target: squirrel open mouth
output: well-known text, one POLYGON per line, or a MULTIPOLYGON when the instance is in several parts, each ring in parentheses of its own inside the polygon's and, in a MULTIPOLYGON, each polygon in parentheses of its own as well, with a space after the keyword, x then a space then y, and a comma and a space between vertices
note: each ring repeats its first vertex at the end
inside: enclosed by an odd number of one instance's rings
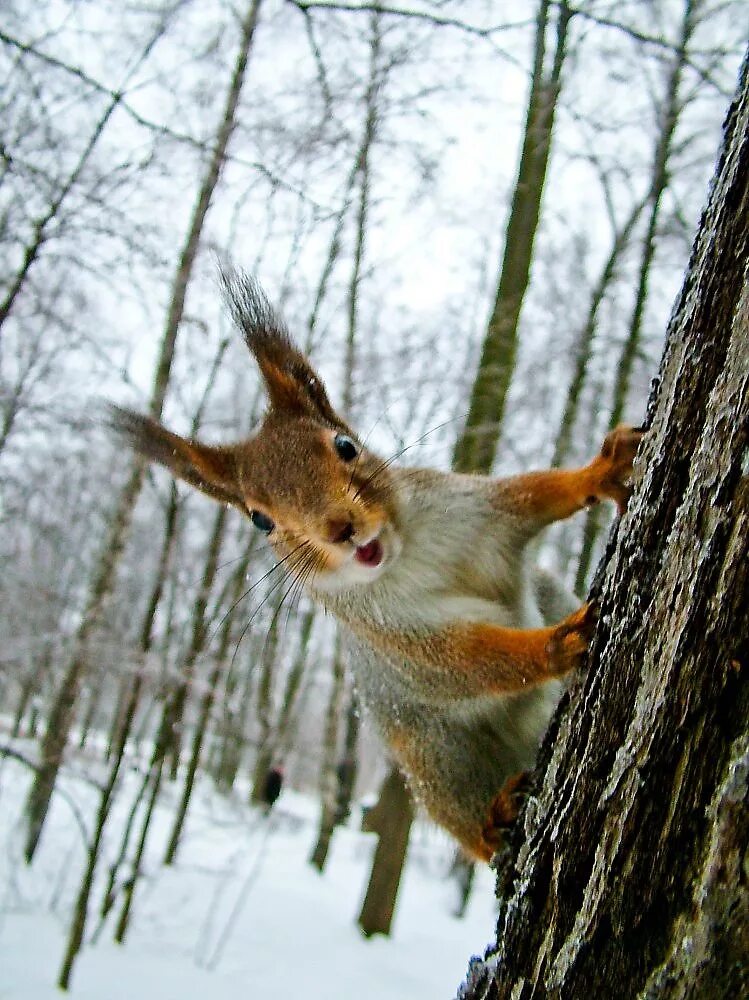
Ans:
POLYGON ((378 566, 382 561, 384 554, 383 547, 379 539, 374 539, 364 545, 357 547, 355 551, 355 559, 365 566, 374 567, 378 566))

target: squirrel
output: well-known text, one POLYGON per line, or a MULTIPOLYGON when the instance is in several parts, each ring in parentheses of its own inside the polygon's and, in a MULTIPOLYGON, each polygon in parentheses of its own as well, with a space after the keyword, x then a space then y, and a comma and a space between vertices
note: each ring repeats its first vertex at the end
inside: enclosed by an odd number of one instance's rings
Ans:
POLYGON ((582 664, 595 626, 595 607, 578 603, 552 575, 535 566, 531 542, 544 527, 603 499, 613 499, 621 513, 628 502, 632 464, 643 431, 622 425, 607 435, 599 454, 584 468, 530 472, 504 478, 399 467, 375 454, 334 410, 322 381, 296 345, 252 277, 233 271, 220 274, 229 309, 261 371, 269 403, 261 425, 249 440, 217 446, 179 437, 151 418, 112 405, 109 424, 134 450, 214 499, 237 507, 267 538, 287 571, 344 626, 358 694, 416 797, 435 821, 450 832, 471 858, 488 861, 501 844, 503 832, 516 817, 527 774, 562 689, 561 678, 582 664))

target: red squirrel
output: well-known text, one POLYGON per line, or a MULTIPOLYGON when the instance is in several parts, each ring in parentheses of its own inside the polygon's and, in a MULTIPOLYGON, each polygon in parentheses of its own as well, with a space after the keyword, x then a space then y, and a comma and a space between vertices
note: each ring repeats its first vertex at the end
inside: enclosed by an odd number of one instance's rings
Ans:
POLYGON ((261 425, 250 439, 218 447, 182 438, 148 417, 112 406, 111 423, 135 450, 221 503, 232 503, 264 533, 287 570, 344 626, 350 645, 349 660, 360 696, 411 788, 433 819, 455 836, 470 857, 489 860, 517 811, 517 795, 560 694, 559 679, 582 663, 596 620, 590 605, 579 606, 552 576, 534 565, 531 542, 543 527, 608 497, 623 510, 629 495, 628 483, 641 431, 621 426, 606 436, 600 453, 584 468, 531 472, 504 478, 397 467, 372 452, 332 407, 322 382, 252 279, 234 272, 221 276, 230 311, 260 369, 270 403, 261 425))

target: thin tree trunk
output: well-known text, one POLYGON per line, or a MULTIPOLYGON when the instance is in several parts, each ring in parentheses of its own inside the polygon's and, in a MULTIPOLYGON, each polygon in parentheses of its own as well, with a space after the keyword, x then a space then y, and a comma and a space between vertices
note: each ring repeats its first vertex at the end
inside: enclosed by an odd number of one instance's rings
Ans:
POLYGON ((272 690, 278 651, 280 604, 282 597, 275 600, 273 607, 273 613, 262 648, 260 659, 260 672, 257 688, 256 713, 258 728, 258 746, 253 769, 250 802, 257 805, 263 801, 263 791, 266 777, 272 761, 273 749, 271 738, 272 724, 272 690))
POLYGON ((182 792, 164 858, 164 865, 170 865, 174 862, 187 814, 202 751, 204 739, 215 698, 215 692, 225 664, 229 640, 229 633, 227 629, 223 634, 221 646, 217 652, 216 659, 209 676, 206 690, 201 700, 198 716, 195 724, 188 763, 182 792))
MULTIPOLYGON (((233 701, 237 686, 237 655, 236 650, 229 664, 224 685, 221 723, 216 737, 217 747, 214 755, 217 761, 216 772, 214 776, 217 785, 221 791, 227 791, 232 787, 238 768, 241 751, 240 740, 235 738, 233 701)), ((254 534, 235 570, 228 589, 229 601, 229 608, 223 615, 221 643, 230 641, 236 610, 241 601, 241 597, 248 574, 252 556, 257 546, 257 534, 254 534)), ((249 682, 250 671, 245 679, 249 682)))
POLYGON ((11 737, 15 739, 21 736, 23 723, 27 709, 37 689, 36 681, 37 679, 34 673, 30 672, 22 682, 11 729, 11 737))
POLYGON ((333 672, 330 696, 328 702, 323 740, 323 755, 320 774, 321 786, 321 816, 316 843, 310 857, 310 863, 322 873, 327 859, 332 834, 335 827, 337 791, 336 763, 338 752, 338 739, 341 704, 345 681, 345 671, 342 655, 340 634, 336 633, 333 663, 333 672))
MULTIPOLYGON (((154 811, 162 783, 166 757, 173 745, 175 710, 177 691, 172 691, 167 696, 163 708, 147 772, 132 808, 127 826, 127 839, 123 839, 120 856, 123 861, 126 855, 129 837, 137 809, 142 797, 148 792, 147 804, 130 870, 130 876, 123 884, 123 900, 119 918, 116 925, 114 936, 115 941, 122 943, 129 924, 135 890, 142 873, 142 860, 144 855, 154 811)), ((110 884, 114 885, 117 872, 110 879, 110 884)))
POLYGON ((315 617, 315 609, 311 606, 302 616, 297 627, 299 638, 298 647, 286 679, 278 717, 258 750, 253 778, 253 793, 251 801, 258 802, 262 800, 262 794, 268 770, 273 763, 283 764, 289 750, 294 726, 296 706, 307 661, 308 643, 315 617))
POLYGON ((185 243, 181 252, 173 283, 168 314, 157 367, 156 386, 163 386, 163 392, 160 398, 156 395, 152 401, 152 416, 160 416, 167 384, 169 380, 178 331, 182 321, 186 293, 197 256, 206 218, 224 166, 228 145, 236 124, 237 109, 245 79, 248 61, 262 0, 251 0, 241 25, 239 47, 227 96, 210 159, 198 193, 185 243))
POLYGON ((572 436, 577 420, 580 400, 591 356, 598 323, 598 313, 616 273, 619 260, 629 243, 635 226, 645 206, 645 202, 641 201, 633 205, 624 225, 615 230, 610 250, 600 274, 591 294, 587 315, 575 345, 573 374, 569 385, 551 462, 552 467, 561 467, 567 461, 571 448, 572 436))
POLYGON ((168 736, 165 736, 165 743, 159 748, 160 752, 155 756, 149 773, 151 786, 140 834, 132 864, 130 877, 124 884, 122 906, 115 930, 114 939, 119 944, 123 943, 129 925, 134 895, 137 884, 142 874, 142 867, 146 844, 155 807, 161 787, 164 765, 164 752, 168 743, 168 736))
POLYGON ((338 771, 338 791, 336 805, 336 823, 341 824, 345 822, 349 815, 358 772, 358 741, 360 725, 360 717, 359 702, 354 685, 350 684, 346 709, 344 713, 344 729, 343 748, 341 764, 338 771))
MULTIPOLYGON (((151 648, 153 639, 153 628, 157 610, 160 603, 170 567, 172 554, 177 534, 177 516, 179 508, 179 493, 174 480, 170 485, 170 494, 166 512, 164 534, 156 572, 140 633, 138 647, 140 656, 144 658, 151 648)), ((120 694, 115 711, 105 759, 110 760, 114 747, 120 743, 120 731, 128 715, 128 703, 134 696, 137 704, 140 697, 142 682, 142 673, 137 671, 137 689, 134 693, 130 677, 123 678, 120 694)))
POLYGON ((109 867, 106 886, 101 898, 99 913, 100 920, 92 936, 92 943, 96 941, 107 917, 117 899, 117 880, 126 858, 138 813, 149 787, 151 779, 150 768, 144 777, 138 790, 131 803, 125 824, 122 830, 119 849, 116 857, 109 867))
POLYGON ((565 0, 556 5, 549 0, 540 0, 537 17, 533 66, 521 155, 505 237, 504 253, 496 298, 483 344, 477 375, 473 385, 465 427, 456 444, 453 456, 453 467, 460 472, 490 471, 498 445, 506 400, 514 370, 518 339, 519 318, 529 281, 534 242, 540 215, 544 185, 550 154, 554 121, 566 48, 568 26, 572 13, 565 0), (555 49, 551 67, 546 66, 546 36, 551 13, 558 6, 555 49))
POLYGON ((74 653, 50 710, 40 753, 40 765, 32 783, 25 806, 28 825, 24 854, 27 864, 32 861, 40 837, 74 717, 75 708, 84 671, 89 638, 96 625, 113 580, 115 568, 120 556, 131 511, 140 485, 141 465, 136 465, 121 497, 119 506, 110 524, 109 543, 102 552, 84 616, 75 638, 74 653))
POLYGON ((89 685, 88 698, 88 703, 85 710, 82 714, 82 719, 80 723, 80 730, 78 736, 78 748, 82 750, 86 745, 90 731, 94 726, 97 715, 100 707, 103 694, 104 684, 104 678, 100 671, 89 685))
MULTIPOLYGON (((654 153, 651 185, 648 200, 649 209, 646 232, 643 244, 634 303, 627 334, 617 366, 608 427, 612 429, 621 422, 629 390, 634 363, 640 349, 643 316, 646 302, 651 268, 655 254, 656 239, 662 196, 669 183, 669 164, 674 134, 681 110, 679 94, 683 72, 688 62, 688 49, 696 23, 696 0, 686 0, 681 27, 681 37, 675 52, 668 79, 660 129, 657 138, 654 153)), ((604 520, 600 511, 594 507, 587 512, 583 530, 583 541, 575 581, 576 593, 585 592, 597 540, 604 520)))
MULTIPOLYGON (((35 696, 43 687, 42 678, 49 673, 52 665, 53 645, 50 640, 44 640, 40 658, 35 669, 30 671, 22 683, 11 732, 12 737, 15 738, 21 735, 24 717, 30 704, 33 704, 35 696)), ((30 726, 27 735, 32 736, 30 726)))
POLYGON ((167 700, 171 721, 171 736, 168 752, 171 759, 171 777, 173 781, 176 777, 180 759, 185 710, 193 679, 196 662, 209 636, 209 628, 206 614, 210 592, 214 582, 218 566, 220 553, 225 533, 228 509, 223 505, 218 508, 209 540, 202 578, 193 605, 191 617, 192 626, 190 642, 180 665, 180 675, 173 693, 167 700))
POLYGON ((356 231, 353 262, 349 286, 347 335, 345 349, 342 397, 342 413, 347 420, 353 416, 353 396, 358 318, 359 291, 364 255, 369 213, 371 157, 378 130, 379 66, 381 39, 379 17, 373 14, 370 47, 370 69, 365 101, 366 113, 363 133, 357 156, 357 165, 359 180, 359 197, 357 209, 356 231))
MULTIPOLYGON (((126 706, 126 712, 107 781, 101 793, 94 832, 89 845, 87 862, 74 908, 66 950, 58 980, 58 987, 63 990, 68 990, 74 963, 83 941, 88 911, 88 904, 91 893, 103 835, 124 756, 125 746, 132 724, 137 705, 137 696, 131 696, 126 706)), ((135 690, 137 678, 132 678, 131 691, 135 690)))
MULTIPOLYGON (((84 670, 89 639, 100 619, 104 606, 114 587, 116 571, 143 480, 144 463, 136 459, 110 525, 108 536, 94 574, 94 580, 82 620, 75 639, 73 656, 53 703, 41 751, 41 766, 36 775, 26 803, 28 831, 24 853, 27 863, 31 862, 39 840, 67 743, 84 670)), ((242 26, 240 46, 215 143, 192 216, 187 239, 178 264, 149 407, 151 415, 156 419, 161 416, 171 372, 177 333, 183 316, 186 290, 193 269, 206 216, 224 164, 228 144, 236 123, 236 114, 261 1, 251 0, 242 26)))
POLYGON ((279 713, 275 728, 275 742, 277 749, 284 757, 287 752, 291 737, 292 725, 304 671, 308 658, 308 649, 309 641, 315 619, 315 607, 310 607, 302 615, 298 623, 299 640, 296 655, 289 672, 279 713))
MULTIPOLYGON (((203 747, 204 740, 212 708, 215 702, 215 693, 222 673, 225 667, 231 640, 231 616, 229 615, 223 625, 214 665, 209 676, 206 690, 201 700, 199 713, 194 729, 190 756, 187 767, 183 789, 164 858, 164 864, 170 865, 174 862, 185 822, 203 747)), ((232 589, 238 596, 245 574, 243 573, 232 589)))
POLYGON ((247 660, 249 665, 245 672, 244 682, 237 712, 232 709, 229 714, 225 714, 224 723, 225 736, 222 745, 220 758, 219 785, 221 790, 227 792, 232 788, 240 767, 247 740, 246 736, 253 690, 253 666, 262 655, 263 637, 257 635, 253 637, 247 660))
POLYGON ((723 148, 687 274, 670 321, 665 351, 648 409, 649 432, 638 460, 640 481, 595 587, 601 613, 587 671, 575 684, 541 751, 541 788, 517 823, 498 871, 501 905, 496 944, 484 962, 474 962, 462 1000, 585 997, 734 1000, 749 994, 749 891, 746 880, 746 845, 749 840, 749 554, 749 492, 745 465, 749 439, 749 134, 749 51, 737 95, 728 117, 723 148))

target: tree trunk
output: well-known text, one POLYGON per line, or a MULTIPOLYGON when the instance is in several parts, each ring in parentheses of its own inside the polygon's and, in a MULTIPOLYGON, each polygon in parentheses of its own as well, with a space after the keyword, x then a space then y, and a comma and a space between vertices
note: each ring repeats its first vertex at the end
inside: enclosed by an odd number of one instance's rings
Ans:
POLYGON ((272 605, 273 613, 261 650, 259 661, 260 675, 258 679, 256 701, 256 711, 258 730, 258 748, 253 766, 252 785, 249 802, 256 805, 262 802, 266 776, 271 764, 274 750, 272 740, 273 684, 275 672, 278 662, 279 636, 279 620, 284 593, 275 594, 272 605))
POLYGON ((555 48, 551 67, 546 66, 546 33, 553 5, 550 0, 540 0, 536 24, 533 67, 521 156, 506 230, 504 252, 498 288, 482 349, 478 372, 472 389, 466 425, 454 449, 453 466, 459 472, 490 471, 499 440, 505 404, 515 365, 520 313, 529 281, 534 242, 540 216, 543 191, 550 154, 555 111, 561 86, 561 74, 565 56, 567 33, 571 12, 565 0, 558 4, 555 48))
MULTIPOLYGON (((217 687, 220 679, 226 668, 232 633, 232 614, 227 612, 224 617, 214 663, 209 674, 206 688, 200 700, 200 706, 193 732, 190 755, 187 766, 182 792, 164 857, 164 865, 170 865, 174 862, 179 845, 191 798, 212 711, 214 707, 217 687)), ((232 611, 236 604, 242 584, 247 576, 245 571, 233 579, 229 592, 234 595, 231 605, 232 611)), ((245 566, 245 556, 240 562, 241 570, 245 566)), ((246 558, 249 563, 251 549, 249 549, 246 558)))
POLYGON ((639 201, 633 205, 625 222, 621 227, 615 228, 609 253, 591 293, 587 314, 574 346, 573 370, 555 443, 551 464, 555 469, 564 465, 570 453, 574 429, 578 418, 579 404, 591 357, 598 323, 598 314, 616 274, 619 260, 629 243, 634 228, 644 208, 644 201, 639 201))
POLYGON ((304 672, 308 659, 308 649, 310 637, 315 619, 315 608, 311 606, 305 610, 297 622, 298 646, 294 660, 287 676, 279 713, 274 729, 274 744, 283 761, 292 740, 297 705, 304 672))
POLYGON ((749 839, 749 484, 746 462, 749 439, 749 155, 749 52, 737 96, 727 118, 724 147, 683 287, 670 321, 665 353, 648 412, 650 429, 638 461, 641 482, 609 548, 609 559, 595 586, 601 618, 586 674, 576 682, 541 751, 542 786, 521 815, 500 862, 498 943, 483 962, 474 961, 462 999, 551 997, 735 998, 749 995, 749 891, 746 879, 746 845, 749 839))
POLYGON ((123 898, 122 905, 114 934, 114 939, 119 945, 123 943, 129 926, 135 889, 143 873, 142 867, 144 855, 151 823, 161 787, 164 767, 164 756, 157 748, 148 775, 150 785, 146 808, 134 856, 132 862, 130 876, 125 883, 123 890, 123 898))
MULTIPOLYGON (((179 506, 179 496, 175 481, 170 484, 170 495, 166 511, 164 533, 157 568, 139 637, 138 651, 143 659, 150 650, 153 639, 153 627, 167 577, 177 533, 177 517, 179 506)), ((109 761, 114 749, 120 741, 121 729, 128 717, 131 725, 136 711, 130 712, 129 705, 134 697, 136 709, 139 702, 143 679, 141 670, 137 670, 134 681, 128 674, 122 679, 112 722, 105 759, 109 761)))
MULTIPOLYGON (((237 713, 233 703, 238 683, 237 656, 239 645, 244 637, 244 630, 228 664, 223 690, 220 722, 217 727, 218 731, 214 736, 214 747, 211 755, 216 761, 214 778, 220 790, 227 791, 232 787, 238 768, 242 747, 242 734, 237 732, 236 723, 237 713)), ((252 557, 256 550, 258 533, 254 532, 226 588, 229 609, 222 613, 220 647, 224 648, 231 641, 232 627, 242 601, 252 557)), ((245 672, 245 685, 249 683, 251 669, 245 672)), ((223 600, 216 604, 217 611, 225 606, 223 600)))
MULTIPOLYGON (((682 106, 680 96, 682 76, 688 63, 688 50, 696 24, 696 10, 700 0, 685 0, 680 37, 669 72, 659 131, 655 143, 648 204, 647 226, 641 254, 636 292, 627 334, 618 363, 612 399, 608 428, 613 429, 622 421, 630 385, 635 360, 640 350, 643 317, 648 295, 649 278, 656 248, 656 239, 662 198, 669 181, 669 162, 673 145, 673 139, 682 106)), ((600 508, 591 507, 584 522, 582 547, 576 575, 575 587, 576 593, 584 593, 603 520, 600 508)))
POLYGON ((88 913, 88 906, 100 853, 104 830, 110 811, 124 756, 125 747, 132 725, 137 705, 137 677, 131 680, 131 695, 127 702, 117 744, 114 748, 112 763, 106 783, 101 791, 94 830, 88 849, 87 862, 77 897, 70 928, 67 946, 58 980, 58 987, 62 990, 68 990, 74 963, 82 945, 88 913))
POLYGON ((413 814, 411 799, 400 771, 396 768, 392 768, 381 788, 380 798, 367 816, 366 829, 379 834, 371 876, 358 919, 358 923, 366 937, 376 934, 389 935, 406 855, 413 814))
POLYGON ((321 815, 317 839, 310 857, 310 863, 322 873, 327 859, 331 838, 335 825, 337 790, 338 786, 336 768, 338 749, 341 707, 345 681, 345 673, 341 650, 340 633, 336 633, 331 689, 326 715, 320 778, 321 788, 321 815))
POLYGON ((345 719, 342 758, 338 771, 338 785, 336 805, 336 823, 341 824, 345 822, 350 814, 351 802, 356 784, 358 769, 358 744, 360 725, 360 707, 355 687, 352 683, 349 689, 346 710, 344 714, 345 719))
POLYGON ((209 625, 206 614, 210 593, 218 569, 220 553, 225 533, 228 510, 226 506, 221 506, 215 515, 200 585, 194 601, 191 617, 191 639, 180 665, 180 675, 173 693, 167 697, 167 707, 163 710, 171 715, 171 738, 168 752, 171 759, 171 779, 176 780, 181 752, 185 710, 192 686, 196 663, 209 638, 209 625))

